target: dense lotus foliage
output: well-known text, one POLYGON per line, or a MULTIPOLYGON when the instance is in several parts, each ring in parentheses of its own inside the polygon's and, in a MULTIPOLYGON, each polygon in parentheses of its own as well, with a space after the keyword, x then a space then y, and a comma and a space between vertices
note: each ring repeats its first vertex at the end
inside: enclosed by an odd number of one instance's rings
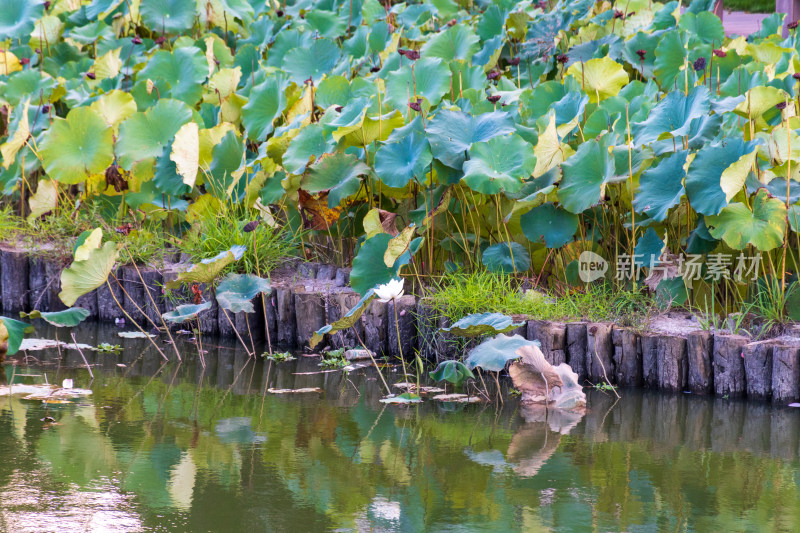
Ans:
MULTIPOLYGON (((303 226, 327 254, 354 256, 351 284, 362 294, 396 276, 400 268, 423 275, 474 267, 527 275, 550 287, 577 283, 578 255, 591 250, 612 262, 631 255, 655 288, 682 302, 711 292, 709 279, 683 280, 677 267, 679 254, 764 254, 757 276, 774 278, 797 270, 800 184, 799 49, 796 35, 781 36, 781 14, 766 18, 759 33, 728 39, 708 0, 681 7, 677 1, 453 1, 382 4, 377 0, 298 0, 293 3, 249 0, 0 0, 1 193, 9 200, 25 199, 33 217, 46 216, 62 200, 99 205, 104 216, 178 220, 177 230, 226 201, 241 202, 271 224, 303 226), (651 258, 669 266, 654 280, 651 258)), ((747 286, 731 282, 725 290, 743 292, 747 286)))

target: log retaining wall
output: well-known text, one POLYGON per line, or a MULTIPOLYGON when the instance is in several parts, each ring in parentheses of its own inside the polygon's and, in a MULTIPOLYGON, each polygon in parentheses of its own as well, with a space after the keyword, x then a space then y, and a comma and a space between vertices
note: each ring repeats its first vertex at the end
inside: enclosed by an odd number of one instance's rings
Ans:
MULTIPOLYGON (((609 379, 615 385, 758 399, 786 403, 800 400, 800 338, 788 336, 756 343, 743 336, 710 333, 688 318, 678 325, 655 322, 647 332, 607 323, 540 321, 514 317, 525 324, 512 332, 540 342, 545 356, 552 364, 568 363, 583 382, 596 383, 609 379)), ((273 275, 272 293, 254 300, 255 313, 227 315, 217 306, 211 288, 201 287, 204 297, 215 302, 212 309, 200 315, 200 327, 204 334, 235 335, 236 331, 244 338, 264 339, 268 331, 272 344, 296 349, 306 347, 315 330, 344 316, 361 298, 348 287, 349 269, 305 262, 288 275, 273 275)), ((324 344, 335 348, 365 345, 379 355, 412 357, 417 352, 432 364, 459 356, 477 341, 455 337, 440 330, 449 323, 422 300, 408 294, 392 304, 374 301, 352 329, 325 336, 324 344)), ((175 278, 178 267, 171 265, 161 269, 117 267, 109 284, 83 297, 75 304, 90 311, 90 317, 105 322, 125 317, 115 300, 145 327, 160 323, 160 314, 190 299, 190 294, 170 298, 162 288, 165 282, 175 278)), ((60 289, 60 273, 65 261, 42 254, 32 254, 0 246, 0 310, 12 318, 20 311, 64 309, 57 296, 60 289)))

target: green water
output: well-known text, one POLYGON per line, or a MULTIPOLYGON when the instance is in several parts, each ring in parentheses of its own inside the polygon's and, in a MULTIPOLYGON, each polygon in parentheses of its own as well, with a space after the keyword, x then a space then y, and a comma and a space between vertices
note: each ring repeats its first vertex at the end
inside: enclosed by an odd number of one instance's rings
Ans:
MULTIPOLYGON (((140 340, 113 340, 114 331, 101 330, 100 338, 124 345, 122 354, 86 354, 95 365, 92 384, 78 352, 30 352, 37 357, 5 369, 27 383, 75 378, 75 386, 91 387, 93 396, 63 406, 0 397, 0 528, 9 531, 452 531, 800 531, 800 463, 798 457, 800 410, 716 399, 625 391, 620 402, 603 393, 591 393, 585 416, 524 410, 511 398, 503 405, 448 407, 427 402, 413 408, 381 405, 381 384, 372 370, 302 374, 321 370, 309 357, 278 365, 248 359, 243 350, 207 342, 206 369, 185 353, 184 364, 165 363, 140 340), (325 393, 290 397, 263 394, 266 388, 321 387, 325 393)), ((83 329, 80 340, 96 341, 98 331, 83 329)))

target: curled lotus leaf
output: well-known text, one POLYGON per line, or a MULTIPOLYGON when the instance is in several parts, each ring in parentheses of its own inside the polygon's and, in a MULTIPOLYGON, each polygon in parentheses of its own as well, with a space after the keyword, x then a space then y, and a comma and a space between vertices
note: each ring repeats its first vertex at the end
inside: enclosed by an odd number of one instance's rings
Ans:
POLYGON ((260 294, 269 294, 271 291, 270 281, 252 274, 232 274, 227 275, 217 286, 216 295, 217 301, 220 307, 225 310, 234 313, 243 312, 250 313, 254 312, 252 300, 260 294))
POLYGON ((187 304, 178 306, 172 311, 162 314, 162 318, 167 321, 173 323, 181 323, 198 317, 199 314, 212 308, 212 302, 205 302, 200 304, 187 304))
POLYGON ((75 327, 89 317, 90 312, 83 308, 76 307, 65 310, 54 312, 44 312, 36 310, 29 313, 20 312, 20 316, 23 318, 35 319, 39 318, 56 327, 75 327))
POLYGON ((63 270, 61 274, 61 291, 58 296, 64 304, 68 306, 74 305, 78 298, 92 291, 106 283, 119 254, 117 243, 107 242, 100 247, 94 248, 88 251, 87 258, 83 260, 75 260, 69 268, 63 270))
POLYGON ((34 328, 29 324, 9 318, 0 316, 0 354, 14 355, 19 350, 25 335, 33 332, 34 328))
POLYGON ((524 325, 524 323, 515 323, 512 317, 499 313, 483 313, 479 314, 471 314, 460 319, 449 327, 443 328, 441 330, 455 335, 467 337, 474 337, 484 335, 495 335, 499 333, 506 333, 524 325))
POLYGON ((211 283, 231 264, 239 260, 243 257, 246 250, 246 246, 236 245, 227 250, 222 252, 212 258, 201 260, 201 262, 192 266, 188 271, 179 273, 176 279, 166 284, 168 289, 174 289, 179 287, 184 283, 211 283))
POLYGON ((520 347, 527 346, 540 346, 539 341, 530 341, 525 339, 519 335, 508 336, 503 334, 498 335, 485 341, 470 351, 465 361, 466 366, 471 370, 479 367, 486 371, 498 372, 504 369, 508 361, 517 359, 521 356, 516 352, 520 347))
POLYGON ((710 233, 714 238, 721 239, 729 246, 737 250, 743 250, 749 244, 761 251, 768 251, 779 247, 783 242, 787 212, 785 204, 781 201, 770 196, 766 189, 761 188, 752 200, 752 209, 743 203, 736 202, 722 209, 718 216, 706 216, 705 220, 710 233))
POLYGON ((349 328, 355 325, 355 324, 368 307, 370 303, 376 296, 374 288, 367 291, 365 295, 340 319, 330 324, 326 325, 313 333, 312 337, 309 344, 312 349, 318 345, 323 339, 325 334, 332 334, 349 328))
POLYGON ((452 360, 447 360, 440 363, 434 371, 430 373, 431 378, 437 381, 446 381, 453 384, 457 387, 461 385, 468 379, 474 379, 474 375, 470 369, 465 364, 460 361, 452 360))

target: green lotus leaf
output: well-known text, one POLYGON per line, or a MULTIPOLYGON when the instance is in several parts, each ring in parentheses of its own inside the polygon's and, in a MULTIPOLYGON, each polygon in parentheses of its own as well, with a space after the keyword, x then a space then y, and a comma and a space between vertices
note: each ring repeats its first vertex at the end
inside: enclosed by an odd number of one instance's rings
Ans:
POLYGON ((503 242, 488 247, 483 251, 482 258, 482 262, 487 269, 492 272, 515 273, 519 273, 526 272, 530 267, 530 256, 526 248, 515 242, 510 243, 503 242))
POLYGON ((280 116, 287 104, 285 92, 286 82, 283 76, 275 74, 270 76, 262 83, 252 89, 247 104, 242 107, 242 122, 247 132, 248 138, 255 141, 264 141, 268 134, 272 133, 275 120, 280 116))
POLYGON ((192 117, 192 112, 183 102, 171 99, 161 99, 152 107, 143 112, 137 112, 122 122, 116 148, 117 155, 123 168, 130 170, 135 162, 147 158, 160 156, 182 125, 189 121, 192 117))
POLYGON ((479 314, 471 314, 457 321, 449 327, 441 328, 441 330, 456 335, 466 337, 473 337, 485 335, 495 335, 499 333, 506 333, 524 325, 524 323, 515 323, 511 317, 500 313, 483 313, 479 314))
POLYGON ((755 150, 756 146, 751 142, 746 142, 739 138, 733 138, 721 142, 710 143, 698 151, 696 156, 689 166, 685 182, 687 196, 693 209, 699 213, 706 215, 717 215, 727 203, 726 193, 722 187, 722 180, 723 172, 738 161, 742 156, 755 150))
POLYGON ((433 156, 446 165, 457 169, 462 167, 465 160, 465 152, 469 151, 474 143, 485 142, 495 137, 515 132, 514 124, 510 114, 500 111, 496 111, 475 116, 470 115, 463 112, 445 110, 437 113, 436 117, 428 122, 426 130, 431 147, 433 156))
POLYGON ((432 156, 430 146, 418 118, 410 125, 419 126, 409 130, 408 134, 401 136, 393 142, 394 136, 390 137, 390 142, 380 147, 375 155, 375 172, 383 183, 390 187, 400 188, 406 186, 411 180, 416 179, 423 182, 432 160, 432 156))
POLYGON ((282 159, 283 165, 287 172, 297 175, 302 174, 305 170, 310 161, 318 159, 324 154, 332 152, 335 147, 335 143, 332 138, 326 135, 322 125, 315 123, 309 125, 302 129, 298 135, 292 140, 282 159))
POLYGON ((792 102, 792 96, 782 89, 770 86, 757 86, 747 91, 745 100, 740 103, 735 109, 735 113, 743 117, 754 121, 757 130, 765 130, 771 125, 776 125, 781 119, 781 112, 776 106, 787 101, 792 102))
POLYGON ((345 105, 337 115, 331 114, 332 118, 326 123, 326 129, 334 129, 332 134, 335 141, 348 134, 361 129, 370 105, 370 97, 360 97, 353 99, 345 105))
POLYGON ((758 190, 752 201, 752 210, 744 203, 733 203, 722 209, 719 215, 704 217, 710 233, 714 238, 721 239, 729 246, 737 250, 744 250, 749 243, 761 251, 768 251, 778 247, 783 243, 787 212, 785 204, 776 198, 771 198, 767 190, 762 188, 758 190))
POLYGON ((615 174, 615 160, 609 155, 604 138, 600 141, 590 140, 580 145, 576 153, 560 165, 564 174, 558 192, 558 198, 564 208, 575 214, 579 214, 600 201, 603 193, 604 186, 615 174))
POLYGON ((179 273, 176 279, 167 283, 166 286, 169 289, 175 289, 181 286, 181 284, 202 283, 209 284, 215 281, 216 279, 228 266, 242 258, 246 250, 245 246, 236 245, 227 250, 222 252, 211 258, 202 260, 200 263, 195 264, 187 271, 179 273))
POLYGON ((479 39, 472 28, 468 25, 464 24, 456 24, 436 34, 431 38, 422 46, 421 53, 422 57, 434 57, 443 59, 449 61, 454 59, 465 60, 472 59, 472 57, 479 49, 479 39))
POLYGON ((795 232, 800 232, 800 205, 791 205, 788 214, 788 218, 791 230, 795 232))
POLYGON ((254 312, 252 300, 260 294, 269 294, 271 290, 270 280, 262 278, 252 274, 228 274, 218 285, 216 291, 216 298, 220 308, 233 313, 243 312, 250 313, 254 312))
POLYGON ((800 321, 800 282, 796 281, 787 287, 785 308, 788 316, 791 320, 800 321))
POLYGON ((151 29, 160 33, 166 32, 177 33, 190 29, 194 23, 196 3, 194 0, 141 0, 139 12, 145 24, 151 29))
POLYGON ((655 56, 654 71, 656 80, 663 89, 671 91, 678 80, 679 75, 683 84, 683 69, 688 53, 685 46, 686 42, 686 34, 678 31, 666 31, 655 49, 655 56))
POLYGON ((694 40, 707 44, 718 45, 724 41, 725 37, 725 33, 722 22, 717 15, 709 11, 703 11, 696 14, 689 12, 681 15, 678 26, 683 29, 687 30, 694 40))
POLYGON ((336 39, 344 35, 347 25, 346 16, 344 20, 335 13, 321 9, 314 9, 305 14, 305 18, 311 27, 317 30, 321 36, 330 39, 336 39))
POLYGON ((77 42, 84 44, 90 44, 97 41, 114 39, 115 35, 113 29, 102 21, 97 20, 73 29, 69 33, 69 38, 77 42))
POLYGON ((0 316, 0 352, 10 355, 16 354, 19 350, 25 335, 33 332, 34 328, 30 325, 20 321, 0 316))
POLYGON ((669 155, 661 160, 657 165, 643 172, 640 178, 640 185, 634 196, 633 205, 637 212, 646 214, 651 218, 660 222, 666 219, 669 209, 679 204, 684 193, 683 179, 686 173, 684 167, 689 151, 680 151, 669 155))
POLYGON ((240 170, 244 162, 245 146, 244 141, 238 138, 235 131, 231 130, 227 132, 216 146, 212 149, 212 161, 206 174, 207 184, 219 199, 228 196, 239 197, 244 188, 240 178, 240 170), (237 189, 238 193, 234 194, 233 189, 236 184, 240 185, 237 189))
POLYGON ((421 403, 421 397, 414 393, 403 393, 396 396, 391 396, 384 398, 378 400, 383 403, 394 404, 404 404, 421 403))
POLYGON ((424 58, 413 63, 413 75, 411 63, 407 62, 398 69, 388 74, 386 82, 386 103, 404 112, 408 109, 409 100, 413 100, 415 94, 419 97, 425 98, 432 106, 438 104, 444 95, 449 92, 450 82, 450 70, 445 62, 438 58, 424 58))
POLYGON ((331 334, 353 327, 375 297, 374 289, 370 289, 364 295, 347 313, 338 320, 321 328, 314 332, 309 342, 310 347, 313 349, 323 340, 325 334, 331 334))
POLYGON ((651 110, 648 118, 644 122, 633 124, 634 143, 638 146, 651 143, 667 136, 680 137, 687 135, 690 131, 692 120, 708 114, 710 110, 710 93, 704 85, 692 89, 687 97, 680 91, 671 91, 651 110))
POLYGON ((532 146, 516 134, 506 136, 496 136, 486 142, 473 143, 470 153, 470 159, 463 164, 464 176, 461 180, 472 189, 483 194, 494 194, 504 191, 511 193, 519 191, 522 187, 526 179, 530 177, 536 166, 536 158, 532 146))
POLYGON ((209 73, 207 61, 202 51, 195 47, 178 48, 173 51, 159 50, 152 56, 145 67, 138 75, 138 79, 164 79, 171 87, 169 93, 171 97, 182 101, 191 106, 195 105, 201 98, 203 89, 202 84, 209 73))
POLYGON ((42 17, 44 10, 44 3, 37 0, 0 0, 0 41, 5 41, 11 39, 21 39, 29 36, 34 29, 35 22, 42 17))
POLYGON ((340 49, 332 40, 322 38, 314 40, 306 47, 295 48, 286 53, 283 59, 282 68, 289 74, 292 81, 301 86, 311 78, 316 86, 323 76, 332 70, 340 58, 340 49))
POLYGON ((65 119, 55 121, 44 135, 40 152, 45 170, 49 176, 57 181, 68 184, 76 184, 85 181, 88 176, 102 172, 114 161, 112 128, 94 111, 87 107, 79 107, 70 111, 65 119))
POLYGON ((385 233, 381 233, 365 240, 354 259, 350 279, 351 287, 360 294, 365 296, 371 289, 378 285, 384 284, 397 277, 401 267, 407 264, 418 250, 422 243, 422 238, 415 239, 409 244, 409 249, 398 258, 391 267, 386 266, 384 257, 389 246, 392 236, 385 233))
POLYGON ((650 269, 651 265, 658 266, 658 262, 666 246, 665 242, 657 233, 653 227, 647 229, 644 235, 637 240, 635 251, 636 256, 635 261, 638 266, 650 269))
POLYGON ((522 230, 528 240, 534 243, 544 242, 547 248, 552 249, 559 248, 571 241, 578 227, 579 219, 577 215, 555 206, 551 203, 545 203, 524 214, 520 219, 522 230))
POLYGON ((502 371, 505 367, 508 361, 514 360, 520 357, 516 352, 521 346, 540 346, 539 341, 529 341, 518 335, 509 336, 502 334, 498 335, 485 341, 470 351, 465 361, 467 367, 471 370, 479 367, 487 371, 498 372, 502 371))
POLYGON ((685 281, 682 277, 674 277, 676 278, 663 279, 659 282, 656 288, 656 299, 661 308, 667 308, 673 306, 680 306, 685 304, 688 300, 689 296, 685 281))
POLYGON ((569 67, 567 73, 573 76, 581 85, 588 96, 590 101, 595 103, 617 95, 629 80, 623 66, 608 57, 590 59, 584 63, 575 63, 569 67))
POLYGON ((369 173, 369 167, 359 160, 354 155, 341 153, 327 154, 310 167, 310 172, 301 180, 301 187, 308 192, 315 193, 328 191, 328 205, 332 208, 339 205, 343 200, 356 193, 362 185, 360 177, 369 173))
POLYGON ((39 318, 44 320, 50 324, 57 327, 75 327, 89 317, 90 313, 88 310, 79 307, 75 307, 66 310, 54 312, 43 312, 36 310, 29 313, 20 312, 20 316, 23 318, 35 319, 39 318))
POLYGON ((640 31, 624 43, 622 55, 629 64, 642 75, 648 78, 652 78, 654 74, 655 60, 655 53, 658 43, 662 36, 662 32, 648 33, 640 31), (645 55, 643 61, 637 53, 640 50, 645 50, 645 55))
POLYGON ((182 323, 197 318, 199 314, 212 308, 212 302, 205 302, 200 304, 191 304, 179 305, 172 311, 162 314, 162 317, 165 321, 173 323, 182 323))
POLYGON ((462 362, 454 360, 447 360, 439 363, 436 369, 430 373, 431 378, 438 382, 441 381, 446 381, 453 384, 458 388, 468 379, 474 379, 475 377, 470 369, 462 362))
POLYGON ((61 291, 58 296, 64 304, 69 307, 73 306, 78 298, 105 284, 116 262, 119 252, 116 242, 107 242, 100 247, 89 250, 87 259, 73 261, 72 265, 61 272, 61 291))

